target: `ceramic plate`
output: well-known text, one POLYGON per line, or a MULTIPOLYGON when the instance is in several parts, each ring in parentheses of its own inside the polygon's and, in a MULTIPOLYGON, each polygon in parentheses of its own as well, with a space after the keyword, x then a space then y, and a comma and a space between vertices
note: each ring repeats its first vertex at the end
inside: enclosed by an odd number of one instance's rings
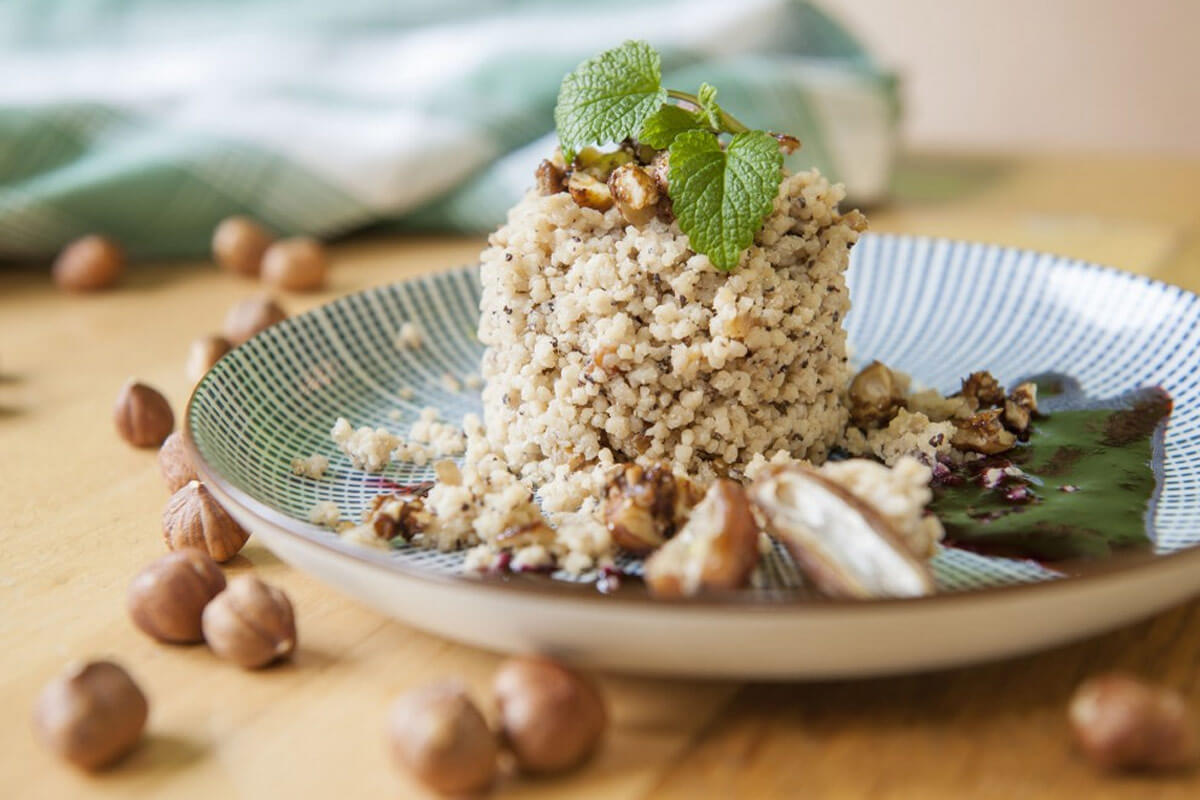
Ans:
POLYGON ((1162 385, 1176 403, 1166 434, 1164 484, 1155 512, 1156 542, 1153 557, 1116 559, 1084 577, 1065 578, 1030 561, 986 557, 947 548, 932 562, 940 593, 932 598, 869 602, 812 601, 801 597, 789 559, 776 552, 766 563, 763 585, 732 598, 662 602, 648 598, 634 580, 612 595, 561 576, 480 577, 460 573, 461 553, 444 554, 407 546, 388 552, 357 547, 305 519, 317 501, 334 500, 347 518, 357 519, 374 495, 430 479, 430 469, 395 464, 377 476, 356 471, 327 435, 336 418, 405 432, 424 406, 436 406, 450 422, 481 408, 478 390, 448 388, 445 375, 460 381, 477 372, 482 347, 475 338, 479 289, 476 269, 462 269, 354 294, 273 327, 223 358, 195 390, 185 428, 201 476, 240 522, 280 557, 400 620, 450 638, 499 651, 545 650, 587 665, 638 672, 755 678, 797 678, 879 674, 953 665, 1028 651, 1117 626, 1181 601, 1200 589, 1200 364, 1200 298, 1175 287, 1079 261, 996 246, 870 234, 853 249, 849 279, 854 306, 846 321, 856 360, 879 359, 947 392, 956 389, 962 374, 987 367, 1003 382, 1052 370, 1069 374, 1092 396, 1109 396, 1140 386, 1162 385), (291 459, 316 453, 328 455, 332 466, 320 481, 292 475, 291 459), (396 332, 411 319, 424 331, 425 344, 416 350, 396 347, 396 332))

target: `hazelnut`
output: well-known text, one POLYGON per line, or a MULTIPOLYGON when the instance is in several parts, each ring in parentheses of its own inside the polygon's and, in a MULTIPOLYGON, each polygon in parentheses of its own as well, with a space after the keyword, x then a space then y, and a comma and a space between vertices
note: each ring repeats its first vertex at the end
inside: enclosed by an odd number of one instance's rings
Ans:
POLYGON ((265 283, 284 290, 307 291, 319 289, 326 283, 327 259, 323 244, 310 237, 294 237, 277 242, 271 245, 263 256, 261 278, 265 283))
POLYGON ((231 216, 221 221, 215 229, 212 240, 212 251, 214 260, 222 269, 251 277, 258 276, 264 253, 273 241, 272 235, 256 221, 246 216, 231 216))
POLYGON ((296 647, 297 635, 292 606, 282 591, 263 582, 253 575, 245 574, 232 578, 226 588, 204 607, 202 618, 203 635, 209 646, 217 655, 247 669, 261 668, 279 659, 288 657, 296 647))
POLYGON ((195 339, 190 346, 185 371, 188 378, 194 383, 198 383, 216 363, 231 350, 230 342, 222 336, 210 335, 195 339))
POLYGON ((219 504, 204 485, 193 479, 174 493, 168 501, 162 516, 164 538, 170 550, 177 550, 187 547, 201 548, 218 562, 226 562, 239 552, 248 538, 248 534, 219 504))
POLYGON ((634 164, 625 164, 616 168, 609 177, 608 182, 610 193, 618 209, 629 223, 640 228, 657 216, 659 197, 658 186, 651 174, 641 167, 634 164))
POLYGON ((1004 425, 1016 433, 1021 434, 1025 433, 1029 428, 1033 419, 1038 414, 1037 397, 1037 385, 1031 382, 1026 382, 1020 384, 1012 390, 1004 402, 1004 425))
POLYGON ((60 289, 85 292, 105 289, 116 283, 124 268, 124 254, 120 246, 108 238, 98 235, 88 235, 73 242, 60 252, 52 267, 52 277, 60 289))
POLYGON ((462 795, 480 792, 492 784, 497 774, 498 745, 483 716, 467 695, 465 689, 458 682, 446 681, 407 692, 393 704, 389 722, 390 749, 395 760, 431 789, 445 795, 462 795))
POLYGON ((1127 675, 1107 674, 1090 679, 1078 687, 1070 702, 1068 716, 1077 742, 1086 757, 1099 767, 1106 769, 1165 769, 1185 767, 1195 763, 1198 755, 1198 743, 1195 727, 1182 696, 1176 691, 1149 685, 1127 675))
POLYGON ((567 189, 575 203, 582 207, 594 209, 603 212, 613 207, 613 197, 606 182, 602 181, 583 171, 574 171, 567 180, 567 189))
POLYGON ((130 381, 121 389, 114 408, 114 420, 118 433, 130 444, 141 448, 159 447, 174 429, 174 416, 170 404, 160 392, 140 382, 130 381))
POLYGON ((160 448, 157 460, 163 477, 169 491, 174 493, 198 477, 189 457, 181 433, 177 431, 169 435, 160 448))
POLYGON ((1016 436, 1004 427, 1001 420, 1002 409, 994 408, 980 411, 967 418, 954 421, 955 430, 951 437, 951 442, 957 449, 992 455, 1008 451, 1016 445, 1016 436))
POLYGON ((93 770, 107 766, 131 750, 139 739, 148 716, 147 698, 124 669, 110 661, 95 661, 73 665, 44 687, 37 700, 34 711, 34 727, 44 744, 63 758, 84 769, 93 770))
POLYGON ((550 160, 546 159, 541 161, 535 171, 535 184, 540 194, 546 196, 555 194, 565 190, 565 172, 562 167, 550 160))
POLYGON ((288 314, 272 299, 265 296, 255 296, 242 301, 231 307, 225 318, 224 331, 226 339, 234 346, 242 344, 260 332, 286 318, 288 314))
POLYGON ((853 378, 848 390, 848 402, 850 417, 858 427, 866 428, 886 425, 895 417, 904 400, 903 393, 896 380, 895 374, 885 365, 878 361, 873 361, 853 378))
POLYGON ((148 635, 162 642, 187 643, 202 641, 201 618, 204 606, 226 587, 225 577, 215 561, 204 551, 194 548, 184 548, 165 555, 150 564, 137 574, 131 583, 127 595, 128 610, 135 625, 148 635))
POLYGON ((1005 399, 1003 386, 987 371, 979 371, 971 374, 962 381, 961 396, 965 397, 972 410, 1003 405, 1005 399))
POLYGON ((646 467, 632 462, 620 468, 607 486, 603 512, 606 524, 615 543, 627 551, 642 554, 651 552, 672 536, 696 500, 694 488, 687 479, 675 476, 667 465, 655 464, 646 467))
POLYGON ((595 684, 581 675, 549 659, 536 657, 513 658, 502 664, 495 675, 493 686, 502 734, 522 770, 536 773, 560 771, 582 762, 593 752, 603 735, 607 725, 607 714, 603 697, 595 684))

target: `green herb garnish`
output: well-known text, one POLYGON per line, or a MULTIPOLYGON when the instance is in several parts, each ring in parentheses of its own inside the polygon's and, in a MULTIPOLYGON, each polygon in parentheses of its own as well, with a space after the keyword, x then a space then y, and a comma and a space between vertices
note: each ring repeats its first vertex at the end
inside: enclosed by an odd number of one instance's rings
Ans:
POLYGON ((781 182, 783 157, 776 139, 764 131, 751 130, 719 106, 716 89, 704 82, 695 95, 661 87, 661 58, 646 42, 630 41, 586 61, 563 79, 554 113, 561 149, 569 163, 582 147, 609 145, 633 138, 642 146, 669 151, 669 195, 676 218, 695 252, 705 254, 718 270, 733 270, 773 206, 781 182))

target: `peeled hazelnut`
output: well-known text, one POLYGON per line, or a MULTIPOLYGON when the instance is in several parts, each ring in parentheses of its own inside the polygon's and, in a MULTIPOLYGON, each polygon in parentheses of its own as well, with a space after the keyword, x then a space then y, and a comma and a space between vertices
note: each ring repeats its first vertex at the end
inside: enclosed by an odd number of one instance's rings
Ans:
POLYGON ((458 682, 447 681, 407 692, 398 699, 392 707, 389 723, 390 748, 395 760, 431 789, 446 795, 464 795, 482 791, 494 782, 497 771, 498 745, 486 721, 458 682))
POLYGON ((167 437, 158 453, 158 462, 160 470, 170 492, 174 493, 198 477, 188 455, 181 432, 176 431, 167 437))
POLYGON ((575 170, 567 180, 567 189, 575 203, 582 207, 594 209, 603 212, 611 208, 613 204, 613 197, 606 183, 585 172, 575 170))
POLYGON ((226 587, 225 577, 215 561, 205 552, 194 548, 186 548, 166 554, 150 564, 137 574, 131 583, 127 595, 128 610, 135 625, 148 635, 160 641, 172 643, 188 643, 202 641, 201 617, 204 607, 226 587))
POLYGON ((618 209, 629 223, 640 228, 657 216, 659 196, 658 187, 654 178, 643 168, 634 164, 624 164, 613 171, 608 180, 608 186, 613 199, 618 209))
POLYGON ((108 288, 116 283, 124 268, 124 254, 120 246, 108 238, 98 235, 88 235, 71 243, 59 253, 52 267, 53 278, 58 287, 66 290, 86 292, 108 288))
POLYGON ((198 383, 217 362, 231 350, 230 342, 222 336, 210 335, 195 339, 190 346, 185 371, 188 378, 194 383, 198 383))
POLYGON ((1068 716, 1078 745, 1088 759, 1103 769, 1167 769, 1185 767, 1195 763, 1200 752, 1195 727, 1183 697, 1176 691, 1149 685, 1127 675, 1107 674, 1090 679, 1078 687, 1069 705, 1068 716))
POLYGON ((217 655, 247 669, 259 668, 290 655, 296 647, 297 635, 292 606, 283 592, 263 582, 253 575, 243 574, 230 580, 227 587, 204 608, 202 616, 203 635, 209 646, 217 655))
POLYGON ((855 376, 848 389, 848 405, 851 418, 860 427, 868 427, 886 425, 896 414, 903 403, 903 393, 898 385, 893 372, 885 365, 878 361, 874 361, 855 376))
POLYGON ((114 408, 114 420, 118 433, 128 442, 137 447, 159 447, 174 429, 174 416, 170 404, 162 394, 151 387, 136 381, 130 381, 121 389, 114 408))
POLYGON ((499 668, 492 684, 498 710, 501 732, 522 770, 534 773, 554 772, 569 768, 583 761, 594 751, 605 731, 608 720, 604 699, 595 684, 583 676, 554 661, 539 657, 521 657, 507 660, 499 668))
POLYGON ((173 494, 164 509, 162 520, 165 541, 170 549, 177 550, 188 547, 202 549, 218 562, 226 562, 239 552, 249 536, 219 504, 204 485, 194 479, 173 494))
POLYGON ((213 258, 222 269, 251 277, 258 276, 264 253, 273 241, 272 235, 256 221, 246 216, 231 216, 221 221, 214 231, 212 242, 213 258))
POLYGON ((225 318, 224 331, 226 339, 233 345, 240 345, 268 327, 286 319, 287 313, 271 298, 263 296, 255 296, 242 301, 231 307, 225 318))
POLYGON ((141 736, 148 714, 147 698, 124 669, 108 660, 73 665, 44 687, 37 700, 34 711, 34 726, 41 741, 61 757, 84 769, 95 770, 110 764, 131 750, 141 736))
POLYGON ((540 194, 548 196, 561 192, 565 190, 565 173, 563 168, 550 160, 546 159, 540 162, 535 171, 535 184, 540 194))
POLYGON ((295 237, 276 242, 269 247, 263 257, 261 275, 262 280, 269 285, 292 291, 309 291, 321 288, 326 281, 327 259, 323 244, 310 237, 295 237))

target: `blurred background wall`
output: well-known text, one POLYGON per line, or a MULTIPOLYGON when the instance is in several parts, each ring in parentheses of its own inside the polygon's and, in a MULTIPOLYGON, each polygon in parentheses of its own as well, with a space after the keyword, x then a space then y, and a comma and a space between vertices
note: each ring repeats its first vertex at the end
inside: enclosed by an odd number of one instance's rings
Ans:
POLYGON ((907 0, 818 0, 818 4, 849 26, 884 64, 900 71, 905 108, 905 142, 920 148, 991 149, 1015 150, 1025 148, 1157 152, 1200 156, 1200 0, 907 0))

